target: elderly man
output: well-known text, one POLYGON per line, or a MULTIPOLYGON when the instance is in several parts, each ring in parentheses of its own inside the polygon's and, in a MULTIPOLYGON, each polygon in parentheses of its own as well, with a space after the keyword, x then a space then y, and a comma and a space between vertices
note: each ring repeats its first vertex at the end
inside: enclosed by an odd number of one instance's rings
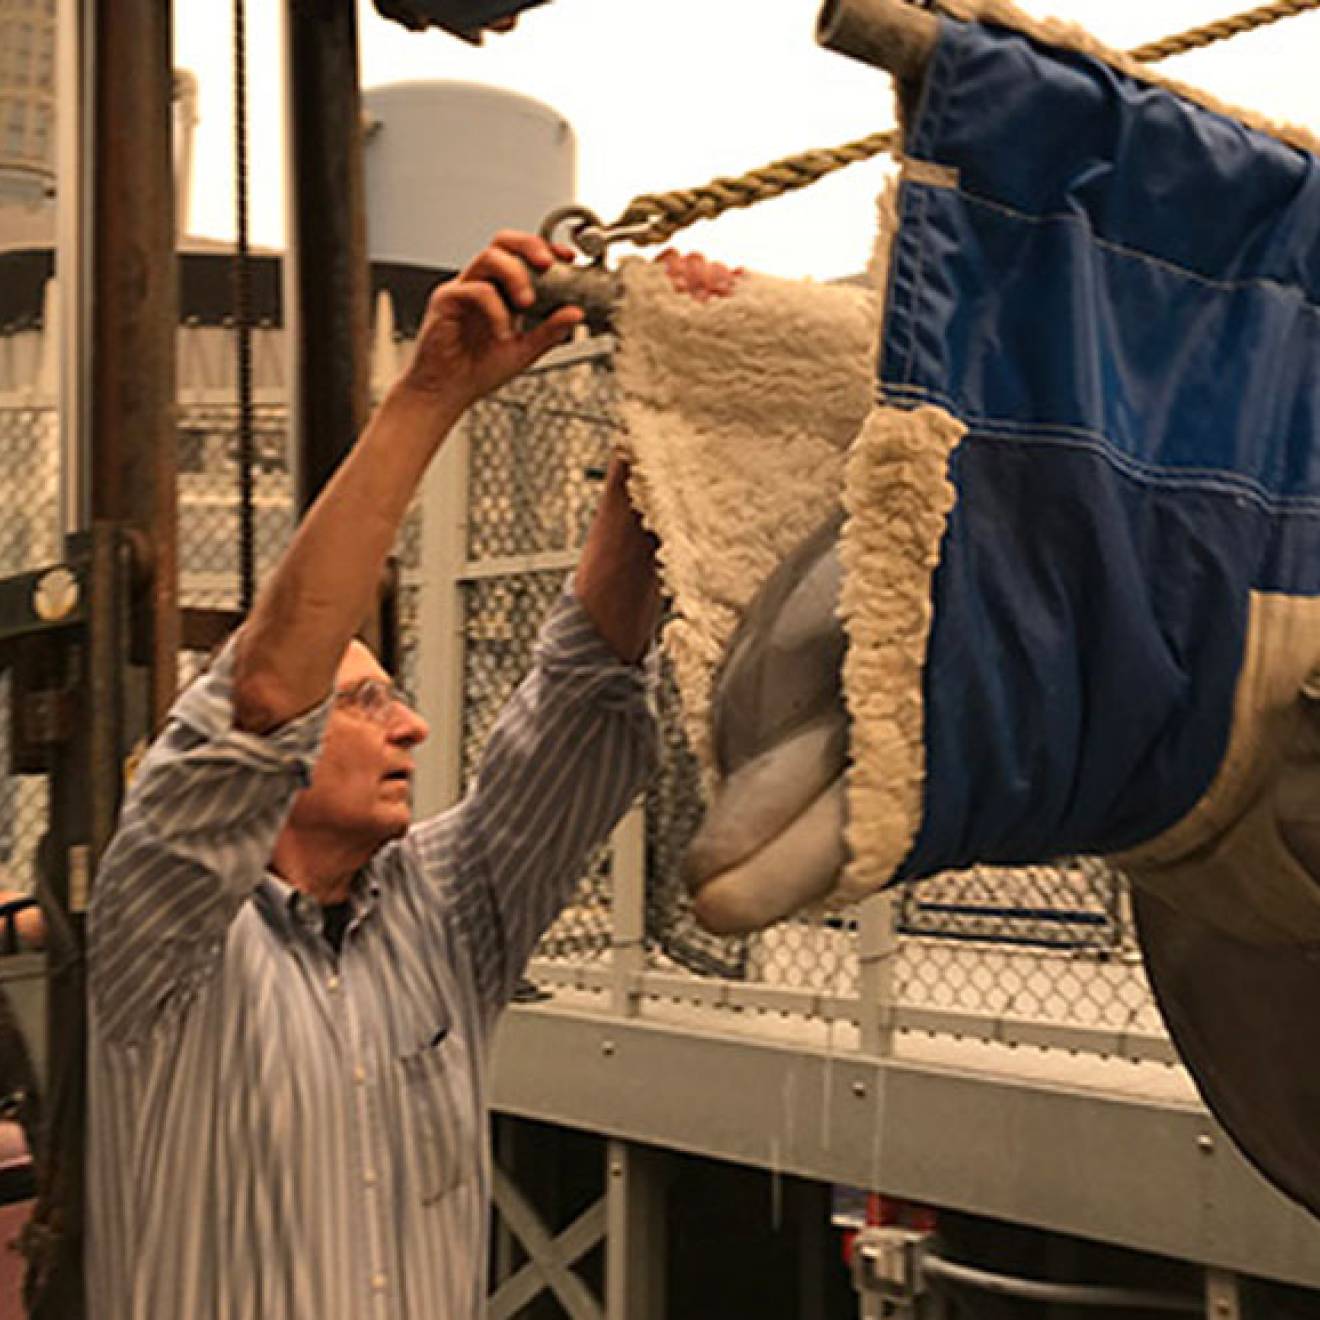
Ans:
POLYGON ((567 336, 582 314, 564 308, 537 329, 522 329, 514 310, 532 302, 531 272, 569 254, 528 235, 504 234, 432 297, 412 361, 304 521, 243 626, 208 673, 183 694, 137 775, 98 879, 90 919, 92 1101, 88 1289, 93 1314, 112 1320, 341 1320, 476 1318, 483 1303, 489 1171, 484 1062, 491 1029, 537 939, 567 898, 589 851, 605 837, 638 790, 653 758, 654 728, 641 667, 657 614, 653 546, 627 502, 624 465, 613 462, 575 577, 542 628, 532 669, 495 727, 474 785, 462 804, 434 819, 411 823, 410 781, 428 729, 354 632, 370 609, 385 557, 428 464, 463 411, 567 336))

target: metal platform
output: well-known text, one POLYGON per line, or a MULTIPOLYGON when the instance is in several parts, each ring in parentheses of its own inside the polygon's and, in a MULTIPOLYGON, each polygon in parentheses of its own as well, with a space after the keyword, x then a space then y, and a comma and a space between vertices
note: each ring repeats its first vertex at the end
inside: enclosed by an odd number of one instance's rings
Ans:
POLYGON ((605 995, 560 988, 545 1004, 513 1007, 501 1026, 495 1055, 493 1103, 501 1111, 642 1143, 824 1181, 875 1188, 892 1195, 1305 1286, 1320 1287, 1320 1225, 1262 1181, 1199 1105, 1181 1068, 901 1032, 888 1058, 855 1049, 856 1032, 839 1030, 833 1047, 809 1021, 671 1005, 632 1019, 615 1013, 605 995))

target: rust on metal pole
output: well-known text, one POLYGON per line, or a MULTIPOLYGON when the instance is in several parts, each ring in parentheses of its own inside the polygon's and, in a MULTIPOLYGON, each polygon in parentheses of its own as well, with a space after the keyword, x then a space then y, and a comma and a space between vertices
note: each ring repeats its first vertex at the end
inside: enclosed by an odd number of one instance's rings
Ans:
POLYGON ((144 577, 148 609, 138 613, 147 622, 135 642, 136 659, 151 666, 153 721, 160 721, 174 696, 179 639, 178 597, 175 339, 178 321, 172 140, 172 58, 170 6, 158 0, 96 0, 93 227, 91 518, 137 528, 150 551, 150 573, 144 577))

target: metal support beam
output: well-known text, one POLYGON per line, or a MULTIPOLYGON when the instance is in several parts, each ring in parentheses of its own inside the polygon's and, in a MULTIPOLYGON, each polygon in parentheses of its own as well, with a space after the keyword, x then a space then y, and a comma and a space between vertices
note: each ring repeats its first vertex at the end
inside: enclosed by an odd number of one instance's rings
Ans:
POLYGON ((78 566, 54 570, 46 619, 67 620, 67 627, 18 639, 11 654, 22 710, 43 712, 32 746, 50 775, 51 817, 39 860, 51 949, 48 1006, 48 1132, 40 1164, 38 1208, 29 1235, 28 1313, 39 1320, 80 1320, 86 1305, 83 1271, 86 1078, 86 1007, 83 974, 83 921, 96 862, 113 829, 129 736, 161 718, 175 694, 178 644, 175 371, 177 300, 173 194, 171 8, 157 0, 63 0, 59 15, 60 76, 59 276, 63 291, 62 457, 66 466, 60 512, 66 556, 78 566), (131 662, 150 675, 150 695, 127 699, 131 662))
POLYGON ((636 803, 615 829, 612 841, 613 902, 611 912, 611 964, 614 1011, 624 1017, 636 1016, 640 989, 640 975, 645 969, 645 815, 641 805, 636 803))
POLYGON ((60 439, 59 490, 60 540, 90 526, 90 422, 92 173, 93 77, 94 21, 93 0, 58 0, 56 46, 57 84, 57 155, 56 268, 58 296, 58 422, 60 439))
POLYGON ((922 79, 937 40, 939 21, 935 15, 902 0, 825 0, 817 20, 817 40, 826 48, 888 71, 901 81, 915 83, 922 79))
MULTIPOLYGON (((285 0, 287 191, 289 209, 284 270, 283 318, 290 360, 289 416, 291 459, 297 508, 305 512, 332 474, 366 422, 370 406, 370 312, 356 6, 343 0, 285 0)), ((367 623, 366 637, 387 669, 397 667, 396 573, 388 570, 380 587, 380 609, 367 623)))
POLYGON ((878 1056, 891 1054, 896 1021, 895 967, 898 954, 898 939, 895 916, 895 899, 891 893, 870 895, 861 905, 858 936, 860 1045, 863 1052, 878 1056))
POLYGON ((1320 1287, 1320 1228, 1306 1212, 1266 1185, 1194 1103, 1153 1098, 1139 1079, 1128 1095, 1083 1060, 1047 1076, 1038 1060, 978 1062, 979 1047, 926 1064, 825 1049, 815 1032, 758 1038, 753 1025, 684 1015, 673 1020, 621 1019, 592 1004, 577 1011, 555 1001, 511 1008, 503 1017, 492 1060, 491 1103, 497 1111, 631 1141, 823 1181, 880 1190, 892 1196, 1310 1287, 1320 1287))
POLYGON ((428 470, 423 484, 422 557, 427 566, 418 593, 419 642, 416 675, 420 711, 436 734, 437 750, 419 760, 415 807, 419 814, 437 813, 457 803, 462 793, 463 712, 465 661, 464 612, 464 567, 467 556, 467 514, 470 431, 466 420, 455 429, 428 470))
POLYGON ((39 890, 47 925, 48 962, 46 1080, 48 1124, 45 1143, 37 1153, 39 1194, 29 1241, 29 1314, 37 1320, 78 1320, 86 1312, 82 1266, 85 1203, 86 1017, 84 959, 84 921, 95 862, 113 830, 127 742, 132 731, 125 694, 129 684, 131 545, 129 534, 111 523, 97 523, 89 534, 69 538, 76 559, 45 574, 33 595, 38 597, 58 579, 68 609, 63 622, 5 639, 15 699, 13 748, 31 770, 39 765, 50 773, 50 827, 38 850, 39 890))
POLYGON ((1206 1320, 1241 1320, 1242 1310, 1240 1293, 1237 1274, 1224 1270, 1207 1269, 1205 1279, 1205 1310, 1206 1320))
POLYGON ((605 1320, 598 1303, 585 1283, 573 1271, 571 1266, 600 1240, 605 1226, 605 1207, 598 1200, 557 1237, 553 1237, 509 1176, 497 1165, 493 1171, 493 1197, 496 1209, 521 1243, 530 1260, 525 1268, 502 1286, 488 1304, 488 1320, 509 1320, 542 1291, 549 1288, 571 1320, 605 1320))
POLYGON ((657 1150, 617 1140, 607 1142, 606 1320, 663 1320, 667 1316, 665 1278, 667 1247, 665 1198, 667 1174, 665 1155, 657 1150))
POLYGON ((296 498, 300 511, 307 508, 351 446, 366 419, 369 403, 369 283, 367 266, 356 6, 340 0, 286 0, 285 19, 287 73, 288 233, 284 273, 284 322, 290 354, 290 427, 296 498))
POLYGON ((150 562, 140 631, 134 640, 135 658, 151 666, 153 717, 162 719, 175 695, 179 629, 177 587, 177 473, 175 420, 175 346, 178 320, 172 134, 172 44, 170 7, 157 0, 95 0, 93 260, 92 452, 90 510, 93 519, 134 527, 142 533, 150 562))

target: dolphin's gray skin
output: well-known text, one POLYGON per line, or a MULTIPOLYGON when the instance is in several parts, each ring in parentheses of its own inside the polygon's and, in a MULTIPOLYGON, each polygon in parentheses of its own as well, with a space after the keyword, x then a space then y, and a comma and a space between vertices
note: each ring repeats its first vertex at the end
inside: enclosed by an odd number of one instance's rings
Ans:
POLYGON ((826 711, 842 711, 840 669, 845 646, 844 631, 837 615, 841 575, 837 545, 844 515, 837 509, 777 565, 752 602, 729 643, 724 663, 716 679, 712 709, 716 764, 721 775, 728 776, 778 743, 801 725, 826 711))
POLYGON ((1186 912, 1176 911, 1155 895, 1134 887, 1132 897, 1143 961, 1170 1036, 1211 1111, 1249 1159, 1273 1183, 1320 1217, 1320 1144, 1316 1132, 1319 1096, 1313 1061, 1320 1056, 1320 1016, 1315 1009, 1320 980, 1320 949, 1306 946, 1263 947, 1244 943, 1186 912))
POLYGON ((753 601, 730 642, 724 666, 716 680, 712 704, 715 757, 720 783, 702 826, 689 851, 684 868, 699 921, 721 934, 757 929, 829 894, 845 861, 842 775, 847 761, 847 720, 842 696, 841 667, 846 641, 837 612, 841 574, 837 548, 843 513, 837 509, 777 567, 753 601))
MULTIPOLYGON (((1132 903, 1147 974, 1171 1036, 1209 1108, 1255 1166, 1274 1183, 1320 1217, 1320 1137, 1316 1136, 1320 1088, 1314 1062, 1320 1055, 1320 946, 1311 944, 1264 946, 1239 940, 1221 928, 1134 886, 1132 903)), ((1273 816, 1283 843, 1320 885, 1320 672, 1303 686, 1285 769, 1271 790, 1273 816)))
POLYGON ((836 709, 829 709, 815 716, 747 762, 720 783, 714 801, 687 855, 689 874, 704 879, 717 875, 753 855, 797 817, 814 798, 839 776, 847 756, 847 727, 836 709))
POLYGON ((1303 686, 1301 694, 1301 717, 1294 726, 1290 771, 1280 784, 1276 801, 1276 812, 1282 838, 1295 857, 1320 886, 1320 671, 1316 671, 1303 686))

